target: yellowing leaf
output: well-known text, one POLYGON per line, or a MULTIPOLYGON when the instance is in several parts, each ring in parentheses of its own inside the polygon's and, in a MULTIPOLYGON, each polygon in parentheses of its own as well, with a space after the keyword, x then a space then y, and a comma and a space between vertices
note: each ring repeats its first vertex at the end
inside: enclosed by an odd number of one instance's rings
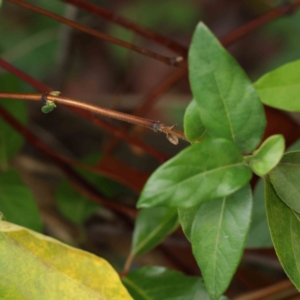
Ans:
POLYGON ((4 221, 0 221, 0 300, 38 300, 51 299, 68 300, 72 299, 89 300, 133 300, 122 284, 118 275, 107 261, 92 254, 65 245, 60 242, 27 229, 4 221))

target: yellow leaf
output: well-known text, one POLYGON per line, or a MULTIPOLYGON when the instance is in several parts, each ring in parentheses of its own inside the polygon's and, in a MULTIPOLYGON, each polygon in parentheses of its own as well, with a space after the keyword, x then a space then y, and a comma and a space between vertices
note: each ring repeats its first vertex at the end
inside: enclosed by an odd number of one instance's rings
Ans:
POLYGON ((118 275, 108 262, 92 254, 70 247, 58 241, 22 227, 4 221, 0 221, 0 300, 70 300, 74 299, 83 300, 133 300, 126 289, 122 284, 118 275))

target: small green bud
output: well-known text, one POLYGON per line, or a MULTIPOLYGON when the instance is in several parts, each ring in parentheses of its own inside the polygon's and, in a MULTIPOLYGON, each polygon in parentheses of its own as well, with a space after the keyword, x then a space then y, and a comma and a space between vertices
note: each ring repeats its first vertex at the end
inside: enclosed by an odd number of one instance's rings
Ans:
POLYGON ((50 113, 56 106, 54 102, 52 101, 50 101, 48 100, 46 105, 42 106, 42 108, 41 109, 43 113, 50 113))

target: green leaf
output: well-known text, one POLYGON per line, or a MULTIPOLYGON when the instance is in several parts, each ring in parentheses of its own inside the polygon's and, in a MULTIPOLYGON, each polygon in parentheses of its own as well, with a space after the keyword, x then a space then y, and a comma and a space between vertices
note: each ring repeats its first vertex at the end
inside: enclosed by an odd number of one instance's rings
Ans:
POLYGON ((286 64, 268 73, 259 79, 254 85, 260 97, 262 102, 266 105, 280 109, 291 111, 300 111, 300 60, 299 60, 286 64))
POLYGON ((264 141, 262 145, 258 149, 254 151, 253 155, 249 156, 247 160, 253 172, 259 176, 263 176, 270 172, 279 162, 284 153, 285 143, 283 135, 273 135, 264 141))
POLYGON ((282 201, 297 212, 300 213, 300 186, 299 182, 300 174, 300 151, 296 151, 292 152, 287 152, 283 157, 277 167, 273 169, 270 173, 271 182, 282 201))
POLYGON ((287 150, 287 152, 297 151, 298 149, 300 152, 300 139, 299 139, 291 145, 287 150))
MULTIPOLYGON (((138 269, 138 270, 130 273, 125 277, 122 278, 123 283, 127 288, 131 295, 136 300, 156 300, 160 299, 167 300, 210 300, 205 287, 200 277, 186 276, 176 271, 166 269, 165 267, 150 266, 138 269)), ((228 298, 222 296, 219 300, 224 300, 228 298)))
POLYGON ((132 299, 122 284, 118 275, 110 265, 105 260, 94 255, 65 245, 56 240, 4 221, 0 221, 0 263, 1 267, 0 278, 0 283, 1 299, 6 300, 38 300, 59 299, 64 300, 75 299, 86 300, 101 299, 105 300, 118 299, 127 300, 132 299))
POLYGON ((6 220, 6 219, 2 212, 0 212, 0 222, 2 220, 6 220))
MULTIPOLYGON (((61 213, 68 219, 73 222, 77 224, 81 224, 94 214, 100 206, 94 202, 82 195, 77 193, 69 183, 67 180, 63 180, 60 184, 56 192, 56 199, 57 205, 61 213)), ((124 188, 117 183, 111 180, 97 174, 81 169, 77 171, 90 183, 97 187, 106 197, 112 197, 118 193, 125 192, 125 188, 124 188)), ((98 154, 94 154, 86 157, 83 162, 87 164, 96 164, 100 160, 101 156, 98 154)))
POLYGON ((250 230, 248 236, 246 244, 246 248, 261 248, 274 247, 272 242, 268 225, 265 206, 264 193, 264 180, 260 179, 256 185, 253 196, 253 210, 250 230))
POLYGON ((29 228, 36 231, 42 231, 42 221, 38 209, 37 205, 30 190, 21 180, 18 173, 15 171, 8 171, 0 173, 0 210, 6 217, 10 221, 29 228))
MULTIPOLYGON (((4 120, 0 116, 0 168, 6 165, 11 158, 17 154, 24 142, 24 138, 4 120)), ((9 99, 0 99, 0 106, 6 110, 16 118, 20 122, 24 125, 28 123, 28 115, 25 101, 17 101, 9 99)), ((14 80, 11 74, 0 77, 0 86, 3 90, 15 92, 19 90, 19 81, 14 80)))
POLYGON ((133 236, 133 240, 131 250, 131 256, 136 256, 144 253, 149 251, 159 244, 164 240, 166 236, 172 233, 178 226, 178 221, 177 210, 173 208, 163 207, 155 207, 153 208, 149 208, 141 209, 138 214, 135 225, 133 236))
POLYGON ((199 23, 194 34, 189 52, 189 74, 192 92, 200 110, 201 119, 210 137, 220 137, 232 140, 242 152, 249 153, 255 149, 260 142, 264 131, 266 122, 262 105, 256 92, 247 76, 241 68, 228 52, 222 47, 218 40, 203 23, 199 23))
POLYGON ((187 239, 191 242, 191 235, 193 222, 197 213, 198 207, 197 205, 196 207, 184 208, 179 208, 178 211, 179 222, 185 235, 187 239))
POLYGON ((198 106, 195 100, 192 100, 188 106, 187 106, 184 117, 184 130, 186 138, 191 142, 195 142, 203 137, 206 131, 206 130, 202 123, 198 106))
POLYGON ((300 289, 300 224, 299 220, 291 208, 285 205, 278 196, 269 180, 266 180, 266 186, 265 190, 266 200, 266 208, 268 221, 273 242, 277 255, 286 273, 298 290, 300 289))
POLYGON ((179 207, 185 208, 195 206, 202 202, 229 195, 243 186, 251 179, 252 173, 249 167, 245 165, 243 158, 236 146, 231 141, 223 139, 207 139, 199 143, 192 145, 182 151, 157 169, 151 176, 147 182, 142 192, 138 202, 138 207, 164 206, 179 207))
POLYGON ((251 187, 248 185, 230 196, 203 203, 199 207, 193 221, 190 238, 194 255, 199 266, 206 286, 211 299, 218 299, 224 292, 227 288, 235 272, 242 255, 247 234, 250 226, 252 207, 252 200, 251 187))

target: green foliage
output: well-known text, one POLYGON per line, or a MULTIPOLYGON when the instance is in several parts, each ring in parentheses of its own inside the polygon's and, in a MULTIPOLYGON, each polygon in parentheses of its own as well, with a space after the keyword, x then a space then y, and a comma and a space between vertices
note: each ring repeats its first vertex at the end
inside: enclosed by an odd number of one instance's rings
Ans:
POLYGON ((300 151, 293 152, 289 152, 285 154, 277 167, 270 172, 271 181, 278 195, 281 199, 286 204, 294 210, 299 213, 300 211, 300 200, 299 202, 300 188, 299 182, 300 174, 300 151))
POLYGON ((292 111, 300 111, 300 59, 280 67, 266 74, 259 79, 254 85, 263 103, 269 106, 285 110, 292 111))
POLYGON ((272 239, 277 255, 285 271, 292 282, 294 283, 298 290, 300 290, 300 221, 295 212, 282 201, 281 200, 269 180, 266 180, 266 211, 272 239))
POLYGON ((195 100, 192 100, 186 109, 184 117, 184 130, 186 138, 191 142, 195 142, 200 139, 205 135, 206 131, 206 130, 202 123, 199 110, 197 104, 195 100))
POLYGON ((158 206, 189 207, 194 206, 202 202, 229 195, 243 186, 251 179, 251 171, 249 167, 245 165, 242 155, 237 148, 231 141, 223 139, 207 139, 202 142, 190 146, 160 167, 154 172, 147 182, 138 201, 138 207, 145 207, 158 206))
MULTIPOLYGON (((100 205, 94 202, 82 195, 76 192, 67 180, 63 180, 60 184, 57 190, 56 195, 56 199, 57 205, 61 213, 68 219, 73 222, 77 224, 81 224, 85 221, 99 209, 100 205)), ((108 197, 112 197, 120 193, 125 193, 128 191, 123 187, 117 183, 103 176, 81 169, 77 172, 81 175, 90 183, 98 188, 104 195, 108 197)), ((83 163, 90 164, 92 165, 98 163, 101 157, 99 154, 93 154, 83 159, 83 163)))
POLYGON ((0 221, 0 263, 1 267, 0 278, 0 283, 1 299, 6 300, 39 300, 58 299, 67 300, 71 299, 92 300, 100 299, 107 300, 116 299, 133 300, 122 284, 118 275, 114 270, 105 260, 94 255, 65 245, 56 240, 4 221, 0 221))
POLYGON ((265 206, 264 185, 264 180, 260 179, 256 185, 254 192, 253 199, 253 208, 251 224, 246 244, 246 248, 261 248, 274 247, 272 242, 268 225, 265 206))
POLYGON ((183 224, 188 228, 183 230, 188 233, 192 245, 193 253, 201 270, 202 275, 211 299, 218 299, 227 288, 240 260, 243 251, 246 238, 250 225, 252 206, 252 198, 250 186, 248 185, 230 196, 206 202, 195 208, 196 213, 193 213, 192 218, 188 221, 183 224))
POLYGON ((38 208, 31 192, 29 189, 21 180, 18 173, 15 171, 6 171, 0 173, 0 210, 6 217, 9 221, 29 228, 36 231, 42 231, 42 223, 38 208))
POLYGON ((41 110, 43 113, 47 113, 46 114, 51 112, 56 107, 55 103, 51 101, 52 102, 48 101, 46 105, 42 106, 41 110))
POLYGON ((201 119, 210 137, 219 137, 226 138, 233 141, 243 153, 248 153, 254 150, 261 140, 265 127, 265 120, 263 108, 258 96, 250 81, 242 69, 202 22, 197 27, 193 37, 189 52, 189 75, 192 92, 200 111, 201 119))
MULTIPOLYGON (((24 142, 23 137, 14 129, 9 125, 0 117, 0 169, 6 166, 9 161, 13 156, 17 154, 24 142)), ((18 121, 25 125, 28 121, 28 115, 26 107, 26 103, 23 101, 18 101, 7 99, 0 99, 0 107, 2 107, 15 117, 18 121)), ((7 91, 16 92, 20 91, 20 80, 9 74, 4 75, 0 76, 0 89, 7 91)))
POLYGON ((258 149, 253 152, 253 155, 246 157, 247 161, 248 161, 250 166, 254 173, 255 173, 259 176, 263 176, 270 172, 279 162, 283 155, 285 146, 284 139, 282 135, 273 135, 263 142, 263 143, 258 149))
MULTIPOLYGON (((152 267, 145 267, 130 273, 125 277, 122 278, 123 283, 127 288, 131 295, 136 300, 155 300, 159 299, 170 300, 193 300, 197 299, 206 300, 210 300, 205 287, 201 279, 197 277, 186 276, 178 272, 167 269, 163 267, 150 266, 152 267)), ((226 300, 227 298, 222 296, 219 300, 226 300)))
POLYGON ((173 208, 163 207, 155 207, 153 208, 149 208, 141 209, 138 214, 135 224, 131 253, 132 256, 136 256, 144 253, 149 251, 159 244, 164 240, 166 236, 173 232, 178 226, 178 221, 177 210, 173 208))

